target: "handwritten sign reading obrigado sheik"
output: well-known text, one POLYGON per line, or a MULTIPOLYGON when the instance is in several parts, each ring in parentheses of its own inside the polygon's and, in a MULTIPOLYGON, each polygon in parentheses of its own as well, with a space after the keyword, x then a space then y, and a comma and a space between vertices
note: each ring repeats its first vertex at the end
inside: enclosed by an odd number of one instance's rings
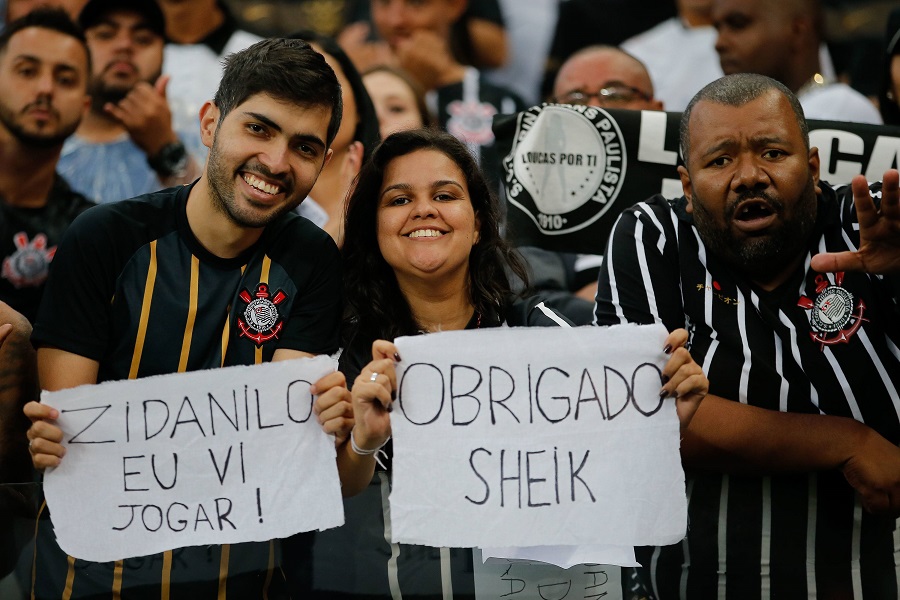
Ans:
POLYGON ((683 538, 686 526, 685 482, 679 454, 680 436, 674 400, 660 398, 661 371, 668 357, 662 351, 666 331, 660 326, 622 326, 611 328, 506 328, 441 333, 397 339, 399 362, 397 403, 391 417, 394 437, 393 487, 390 499, 394 542, 463 547, 604 544, 624 546, 670 544, 683 538))

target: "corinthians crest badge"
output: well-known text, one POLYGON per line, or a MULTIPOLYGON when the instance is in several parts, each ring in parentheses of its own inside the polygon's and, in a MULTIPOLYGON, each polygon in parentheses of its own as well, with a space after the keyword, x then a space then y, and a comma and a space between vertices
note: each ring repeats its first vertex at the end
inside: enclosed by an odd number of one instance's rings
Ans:
POLYGON ((819 343, 822 350, 827 345, 847 343, 866 319, 863 317, 866 307, 865 302, 860 298, 854 305, 854 295, 842 287, 844 272, 835 272, 833 286, 825 275, 817 275, 815 279, 817 296, 814 300, 806 296, 800 296, 797 305, 809 311, 810 326, 814 330, 809 333, 813 341, 819 343))
POLYGON ((288 297, 281 289, 271 295, 267 284, 259 283, 253 296, 246 288, 240 292, 239 296, 247 305, 243 314, 243 318, 238 317, 238 325, 241 331, 240 336, 249 338, 259 347, 273 338, 277 338, 283 326, 283 321, 277 307, 288 297))
POLYGON ((625 178, 627 157, 623 135, 614 118, 602 108, 546 104, 520 113, 511 153, 504 159, 507 197, 510 203, 524 212, 544 235, 560 235, 580 230, 601 218, 612 206, 622 187, 625 178))
POLYGON ((42 233, 35 235, 34 239, 30 240, 26 232, 18 232, 13 237, 13 241, 16 248, 15 252, 4 259, 2 265, 2 277, 8 280, 17 288, 35 287, 41 285, 47 278, 50 264, 56 252, 56 246, 48 246, 48 240, 46 235, 42 233))

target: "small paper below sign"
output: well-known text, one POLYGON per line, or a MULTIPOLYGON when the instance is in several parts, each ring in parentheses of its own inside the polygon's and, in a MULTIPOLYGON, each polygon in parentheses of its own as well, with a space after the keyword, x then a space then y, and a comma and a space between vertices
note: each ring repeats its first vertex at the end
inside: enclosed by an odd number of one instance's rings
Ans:
POLYGON ((565 569, 581 564, 600 564, 633 567, 639 566, 632 546, 587 545, 583 546, 547 546, 491 548, 481 548, 483 561, 492 558, 536 561, 558 566, 565 569))
POLYGON ((618 566, 602 564, 578 564, 565 569, 551 564, 513 559, 486 558, 482 560, 481 550, 473 549, 475 589, 475 598, 514 598, 518 600, 552 600, 573 598, 584 599, 623 600, 622 569, 618 566))

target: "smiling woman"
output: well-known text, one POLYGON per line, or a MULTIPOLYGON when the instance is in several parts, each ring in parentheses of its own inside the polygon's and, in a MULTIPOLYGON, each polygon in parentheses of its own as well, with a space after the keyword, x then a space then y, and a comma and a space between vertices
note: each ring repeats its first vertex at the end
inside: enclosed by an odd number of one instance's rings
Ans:
MULTIPOLYGON (((420 285, 434 291, 447 290, 448 295, 464 295, 468 274, 468 259, 473 247, 478 241, 478 222, 462 170, 449 157, 437 150, 423 149, 396 158, 387 166, 376 212, 378 245, 385 260, 393 269, 401 290, 408 298, 420 285)), ((463 310, 460 316, 463 326, 468 320, 468 310, 463 310)), ((462 305, 470 303, 460 298, 462 305)))
MULTIPOLYGON (((365 414, 355 415, 356 428, 351 449, 339 453, 338 464, 352 467, 359 475, 352 490, 345 481, 344 495, 362 492, 361 497, 345 504, 348 526, 316 534, 315 565, 340 565, 315 572, 317 597, 328 598, 341 591, 346 598, 391 599, 393 591, 438 596, 451 585, 454 597, 474 597, 470 550, 395 546, 402 562, 413 561, 400 583, 397 558, 389 559, 394 549, 386 544, 391 525, 386 503, 390 482, 390 445, 379 451, 390 431, 386 405, 390 405, 390 387, 391 359, 373 360, 373 342, 430 331, 531 324, 555 325, 564 319, 538 305, 538 299, 523 300, 512 297, 506 268, 526 277, 521 263, 499 235, 499 207, 467 148, 453 136, 436 130, 413 130, 392 134, 379 146, 361 170, 355 191, 349 200, 345 221, 344 264, 345 313, 340 368, 349 383, 358 377, 352 391, 369 394, 365 414), (384 468, 375 473, 375 454, 384 468)), ((300 562, 288 545, 285 554, 286 563, 300 562)), ((326 392, 320 389, 320 402, 326 392)))
POLYGON ((369 330, 364 337, 390 339, 423 331, 462 329, 474 314, 495 314, 502 321, 511 295, 507 268, 525 278, 521 260, 499 235, 500 210, 473 158, 464 145, 448 134, 427 130, 416 130, 390 135, 363 168, 355 191, 349 200, 345 228, 346 291, 349 310, 347 320, 369 330))

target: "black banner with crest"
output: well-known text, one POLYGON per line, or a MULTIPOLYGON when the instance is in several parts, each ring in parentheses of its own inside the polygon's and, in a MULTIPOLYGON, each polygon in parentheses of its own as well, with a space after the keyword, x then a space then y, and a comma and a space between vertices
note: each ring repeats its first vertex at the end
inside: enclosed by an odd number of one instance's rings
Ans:
MULTIPOLYGON (((676 168, 681 161, 678 150, 678 130, 681 113, 611 109, 546 103, 516 114, 495 117, 494 128, 498 152, 501 157, 507 207, 507 233, 513 244, 537 246, 552 250, 602 255, 613 224, 623 210, 658 193, 672 199, 683 194, 676 168)), ((818 147, 821 161, 821 179, 833 185, 846 184, 855 174, 864 173, 869 181, 879 181, 886 169, 900 167, 900 128, 853 123, 809 120, 811 145, 818 147)))

